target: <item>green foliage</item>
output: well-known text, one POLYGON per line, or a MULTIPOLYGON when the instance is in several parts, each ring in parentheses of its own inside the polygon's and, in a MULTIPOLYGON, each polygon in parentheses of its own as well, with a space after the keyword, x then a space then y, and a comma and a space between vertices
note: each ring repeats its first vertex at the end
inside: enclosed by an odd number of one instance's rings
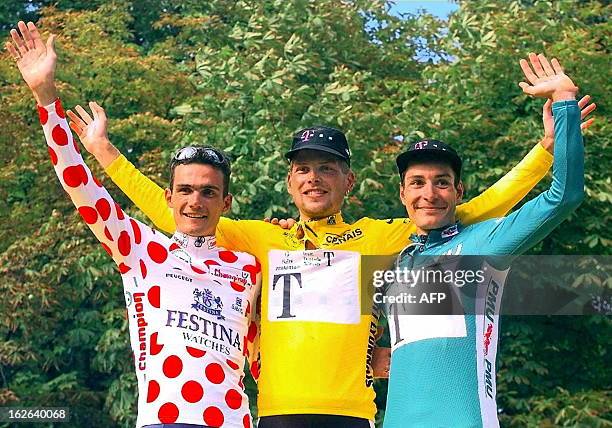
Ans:
MULTIPOLYGON (((574 216, 531 252, 538 254, 609 254, 610 159, 609 82, 610 5, 602 1, 483 0, 463 2, 447 23, 427 14, 394 17, 384 1, 289 0, 249 1, 45 1, 5 2, 0 5, 0 29, 8 30, 19 19, 40 19, 44 33, 58 34, 60 92, 67 108, 93 99, 101 103, 109 113, 111 139, 141 170, 163 186, 167 179, 166 163, 174 148, 188 144, 213 144, 234 156, 233 213, 242 218, 297 215, 285 191, 286 162, 283 157, 295 130, 318 123, 341 127, 350 140, 359 181, 344 210, 348 218, 402 216, 404 211, 398 200, 394 157, 405 141, 427 136, 442 139, 459 148, 465 160, 468 197, 479 194, 514 164, 541 138, 541 102, 520 95, 518 59, 533 51, 556 55, 582 90, 597 101, 596 122, 586 136, 587 199, 574 216)), ((30 96, 5 53, 0 59, 1 103, 0 132, 0 268, 2 275, 0 307, 0 405, 69 405, 72 409, 74 426, 134 426, 136 383, 124 312, 121 283, 112 262, 87 231, 54 177, 30 96)), ((502 423, 506 426, 610 426, 610 318, 592 317, 508 317, 503 323, 498 384, 502 423)), ((93 170, 130 214, 140 216, 95 165, 93 170)), ((386 383, 376 384, 378 409, 384 409, 386 383)), ((253 399, 257 386, 247 379, 247 390, 253 399)), ((548 186, 542 182, 534 194, 548 186)))

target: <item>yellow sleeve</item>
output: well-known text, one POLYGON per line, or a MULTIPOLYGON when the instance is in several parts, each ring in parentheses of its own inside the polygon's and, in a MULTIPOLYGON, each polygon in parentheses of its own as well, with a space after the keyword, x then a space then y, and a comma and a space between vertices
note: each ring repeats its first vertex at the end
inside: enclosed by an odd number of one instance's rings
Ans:
POLYGON ((457 207, 456 214, 463 224, 473 224, 488 219, 504 216, 546 175, 552 164, 553 156, 538 143, 514 168, 483 193, 468 202, 457 207))
POLYGON ((130 162, 122 155, 121 155, 104 170, 108 175, 121 190, 154 224, 158 228, 170 234, 174 233, 175 227, 172 211, 168 206, 166 202, 163 189, 143 174, 130 162))
POLYGON ((281 228, 278 226, 274 226, 260 220, 233 220, 225 217, 221 217, 217 226, 216 232, 217 242, 220 246, 234 250, 249 253, 261 260, 267 253, 267 248, 264 242, 266 237, 272 232, 274 232, 273 228, 281 228))

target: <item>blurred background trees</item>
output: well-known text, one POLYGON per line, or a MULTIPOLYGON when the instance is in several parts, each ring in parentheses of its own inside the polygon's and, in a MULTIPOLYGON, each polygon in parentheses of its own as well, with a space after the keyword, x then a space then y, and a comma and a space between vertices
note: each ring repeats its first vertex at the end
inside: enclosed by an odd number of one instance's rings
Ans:
MULTIPOLYGON (((233 215, 242 218, 297 215, 284 189, 287 165, 283 156, 295 131, 308 125, 325 124, 344 129, 350 141, 359 182, 343 212, 352 220, 364 215, 380 218, 405 215, 398 199, 394 155, 409 141, 427 136, 442 139, 458 148, 465 158, 468 198, 479 194, 519 160, 542 137, 541 102, 524 97, 516 83, 522 79, 517 60, 532 51, 558 57, 582 90, 597 102, 596 122, 585 138, 588 197, 576 213, 530 253, 537 254, 610 254, 610 204, 612 198, 609 106, 610 86, 610 5, 604 1, 483 0, 459 2, 459 8, 446 22, 426 13, 395 17, 385 1, 358 0, 180 1, 159 0, 33 1, 0 3, 0 28, 6 35, 19 19, 39 21, 45 35, 58 34, 60 89, 65 106, 95 100, 104 105, 111 119, 110 135, 114 143, 150 177, 165 186, 167 163, 173 150, 187 144, 211 144, 224 149, 234 157, 233 215)), ((74 426, 134 426, 136 388, 119 276, 110 260, 84 227, 54 177, 30 96, 7 53, 0 55, 0 148, 0 273, 0 405, 64 405, 72 408, 74 426)), ((498 398, 503 426, 604 426, 610 419, 610 348, 612 337, 609 316, 575 317, 505 317, 499 362, 498 398)), ((104 183, 130 214, 142 218, 107 178, 104 183)), ((377 405, 384 410, 385 382, 377 384, 377 405)), ((546 188, 545 180, 531 196, 546 188)))

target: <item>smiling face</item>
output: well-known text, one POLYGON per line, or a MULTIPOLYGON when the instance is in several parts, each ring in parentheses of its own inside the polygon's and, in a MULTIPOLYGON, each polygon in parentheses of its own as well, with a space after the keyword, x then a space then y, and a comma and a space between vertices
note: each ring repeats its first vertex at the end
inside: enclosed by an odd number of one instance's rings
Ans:
POLYGON ((407 211, 409 217, 416 226, 418 234, 426 234, 431 230, 443 227, 455 223, 455 206, 460 202, 463 195, 463 185, 460 181, 455 185, 455 173, 449 164, 427 162, 410 165, 405 171, 404 179, 400 187, 400 198, 407 211))
POLYGON ((288 191, 299 211, 301 220, 307 220, 323 218, 339 212, 342 206, 345 195, 352 189, 355 181, 354 173, 338 157, 322 151, 305 149, 298 152, 294 155, 291 162, 290 171, 287 177, 287 185, 288 191))
POLYGON ((222 171, 210 165, 194 163, 177 165, 174 171, 173 188, 165 190, 165 195, 168 205, 173 211, 177 231, 193 236, 207 236, 214 235, 220 216, 230 208, 232 199, 231 193, 224 196, 224 176, 222 171))

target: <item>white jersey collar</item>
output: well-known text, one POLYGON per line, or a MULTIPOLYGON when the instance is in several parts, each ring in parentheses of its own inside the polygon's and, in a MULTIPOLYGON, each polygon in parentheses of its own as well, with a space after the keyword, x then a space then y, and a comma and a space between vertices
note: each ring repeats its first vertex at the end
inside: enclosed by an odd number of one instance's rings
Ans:
MULTIPOLYGON (((202 254, 206 254, 218 249, 215 235, 207 236, 192 236, 177 231, 172 235, 172 240, 177 244, 178 248, 174 248, 175 251, 181 249, 193 256, 200 258, 202 254)), ((175 246, 171 246, 171 251, 173 248, 175 246)))

